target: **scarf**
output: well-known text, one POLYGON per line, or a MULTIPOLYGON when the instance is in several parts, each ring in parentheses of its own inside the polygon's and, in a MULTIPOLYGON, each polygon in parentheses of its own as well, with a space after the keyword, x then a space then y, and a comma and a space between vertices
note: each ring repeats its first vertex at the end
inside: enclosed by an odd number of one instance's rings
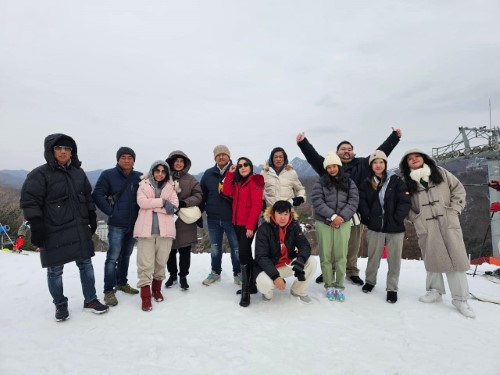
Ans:
POLYGON ((277 268, 282 267, 291 263, 291 259, 288 256, 288 250, 284 242, 285 240, 286 232, 287 228, 290 224, 292 222, 292 218, 290 218, 289 222, 283 227, 279 226, 274 219, 275 218, 271 216, 271 220, 277 225, 278 225, 279 239, 281 256, 277 263, 275 267, 277 268))
POLYGON ((416 169, 411 169, 410 176, 410 178, 418 183, 419 183, 426 188, 428 187, 429 181, 429 177, 431 173, 430 167, 426 164, 424 164, 422 168, 416 169))

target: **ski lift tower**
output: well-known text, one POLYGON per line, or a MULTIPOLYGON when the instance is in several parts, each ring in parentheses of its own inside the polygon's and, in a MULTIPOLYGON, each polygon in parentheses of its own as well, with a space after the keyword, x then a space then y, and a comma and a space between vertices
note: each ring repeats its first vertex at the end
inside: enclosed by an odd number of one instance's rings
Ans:
MULTIPOLYGON (((432 156, 438 163, 455 159, 467 159, 473 157, 478 157, 485 158, 487 162, 488 174, 488 181, 493 181, 500 180, 500 127, 478 127, 459 127, 459 135, 449 145, 432 149, 432 156), (473 147, 472 143, 476 143, 473 147)), ((494 257, 500 258, 500 215, 493 215, 491 222, 492 253, 494 257)), ((489 189, 490 207, 491 203, 500 201, 500 193, 493 189, 489 189)))

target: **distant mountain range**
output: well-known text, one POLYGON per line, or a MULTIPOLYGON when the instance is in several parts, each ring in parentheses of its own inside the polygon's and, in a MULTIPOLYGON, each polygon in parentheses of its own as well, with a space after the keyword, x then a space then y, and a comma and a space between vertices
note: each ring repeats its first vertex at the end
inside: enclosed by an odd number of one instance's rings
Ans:
MULTIPOLYGON (((29 171, 25 170, 0 170, 0 186, 7 187, 18 190, 20 190, 29 171)), ((296 171, 300 179, 306 179, 317 175, 306 161, 297 157, 290 162, 290 163, 296 171)), ((86 171, 87 176, 92 186, 94 186, 103 169, 98 169, 100 170, 86 171)), ((259 174, 262 169, 263 165, 254 166, 254 172, 259 174)), ((193 175, 199 182, 205 171, 193 175)))

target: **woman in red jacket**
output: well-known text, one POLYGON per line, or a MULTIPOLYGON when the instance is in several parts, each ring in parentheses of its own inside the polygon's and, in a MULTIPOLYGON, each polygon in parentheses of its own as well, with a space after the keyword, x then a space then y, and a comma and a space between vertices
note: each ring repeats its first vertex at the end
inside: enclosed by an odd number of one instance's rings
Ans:
POLYGON ((253 165, 250 159, 244 157, 240 157, 236 165, 232 164, 224 180, 223 191, 224 195, 232 197, 232 222, 238 239, 239 249, 239 258, 241 266, 242 287, 241 294, 240 306, 247 307, 250 303, 250 290, 251 284, 255 286, 253 274, 253 262, 251 245, 256 231, 260 215, 263 205, 263 194, 264 180, 262 175, 253 173, 253 165))

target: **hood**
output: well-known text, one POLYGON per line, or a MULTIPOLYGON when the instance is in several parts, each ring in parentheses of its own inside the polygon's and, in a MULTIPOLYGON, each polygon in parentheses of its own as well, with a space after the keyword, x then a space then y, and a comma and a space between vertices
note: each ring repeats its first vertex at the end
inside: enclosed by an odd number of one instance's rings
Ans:
POLYGON ((160 165, 164 166, 167 171, 168 171, 168 175, 165 181, 167 181, 171 180, 171 174, 169 164, 162 160, 157 160, 151 164, 149 171, 140 178, 145 179, 150 179, 154 180, 153 175, 153 169, 158 166, 160 165))
POLYGON ((185 162, 185 166, 184 167, 183 172, 188 173, 191 167, 191 161, 188 157, 184 152, 179 150, 176 150, 171 152, 166 160, 166 161, 169 165, 171 170, 173 170, 173 162, 177 157, 181 157, 184 158, 185 162))
POLYGON ((53 154, 53 147, 57 146, 57 142, 64 138, 68 140, 72 145, 72 149, 71 153, 72 153, 70 161, 71 165, 78 168, 82 165, 78 158, 77 151, 77 147, 76 143, 73 138, 67 135, 60 133, 56 133, 47 136, 44 141, 44 155, 45 159, 49 165, 54 166, 57 164, 56 160, 53 154))
MULTIPOLYGON (((270 223, 271 221, 271 217, 273 206, 268 206, 265 210, 263 214, 263 218, 265 222, 270 223)), ((292 219, 293 219, 297 220, 299 216, 297 212, 296 212, 293 207, 291 211, 292 219)))

